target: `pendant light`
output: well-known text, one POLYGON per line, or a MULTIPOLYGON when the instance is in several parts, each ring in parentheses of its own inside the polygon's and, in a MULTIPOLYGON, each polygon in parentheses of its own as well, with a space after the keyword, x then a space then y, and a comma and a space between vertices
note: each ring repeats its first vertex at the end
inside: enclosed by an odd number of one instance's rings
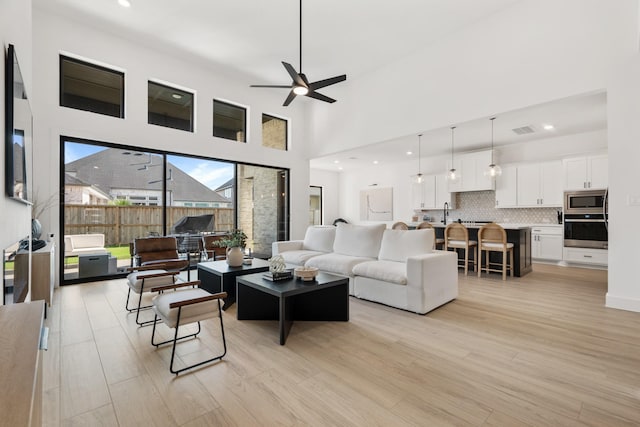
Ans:
POLYGON ((485 171, 484 175, 492 179, 494 179, 502 174, 502 170, 500 166, 495 164, 494 159, 494 121, 496 117, 490 118, 491 124, 491 163, 485 171))
POLYGON ((424 181, 424 177, 422 173, 421 172, 421 138, 422 134, 418 134, 418 172, 415 176, 414 174, 413 180, 415 183, 420 184, 424 181))
POLYGON ((454 131, 456 127, 452 125, 451 130, 451 169, 449 169, 447 176, 447 178, 450 182, 455 183, 459 182, 461 176, 460 171, 457 171, 454 166, 454 131))

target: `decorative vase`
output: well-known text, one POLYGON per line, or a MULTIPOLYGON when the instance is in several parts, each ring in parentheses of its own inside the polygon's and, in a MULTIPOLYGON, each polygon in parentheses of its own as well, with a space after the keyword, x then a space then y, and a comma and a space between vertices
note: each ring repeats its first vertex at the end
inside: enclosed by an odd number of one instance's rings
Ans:
POLYGON ((232 267, 238 267, 243 264, 244 254, 242 248, 238 247, 231 247, 227 249, 226 255, 226 260, 228 265, 232 267))

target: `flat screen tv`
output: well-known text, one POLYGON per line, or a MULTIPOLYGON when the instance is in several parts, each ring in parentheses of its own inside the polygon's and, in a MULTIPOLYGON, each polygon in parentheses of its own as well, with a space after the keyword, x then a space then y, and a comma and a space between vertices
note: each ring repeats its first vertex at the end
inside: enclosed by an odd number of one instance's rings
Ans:
POLYGON ((25 88, 23 76, 20 70, 14 45, 9 44, 6 57, 5 106, 5 127, 6 131, 5 148, 5 179, 7 196, 27 203, 31 202, 32 132, 32 114, 25 88))

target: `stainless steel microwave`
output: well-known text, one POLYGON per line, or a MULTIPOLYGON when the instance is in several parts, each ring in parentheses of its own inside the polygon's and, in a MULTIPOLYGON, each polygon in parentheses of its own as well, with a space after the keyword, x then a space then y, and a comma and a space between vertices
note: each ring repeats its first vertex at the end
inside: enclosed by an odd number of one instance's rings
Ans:
POLYGON ((564 214, 598 214, 607 215, 607 191, 603 189, 604 190, 595 190, 573 191, 564 193, 564 214))

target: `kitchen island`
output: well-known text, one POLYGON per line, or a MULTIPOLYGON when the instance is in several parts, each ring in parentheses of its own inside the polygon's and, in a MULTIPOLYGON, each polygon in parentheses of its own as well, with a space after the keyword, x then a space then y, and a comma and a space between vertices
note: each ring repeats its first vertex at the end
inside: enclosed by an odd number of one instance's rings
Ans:
MULTIPOLYGON (((531 231, 530 225, 517 224, 499 223, 505 230, 507 234, 507 241, 514 244, 514 276, 520 277, 532 271, 531 231)), ((468 230, 470 240, 477 240, 478 231, 484 223, 463 223, 468 230)), ((432 224, 435 230, 436 237, 444 238, 444 230, 446 226, 441 223, 437 223, 433 222, 432 224)), ((502 253, 495 252, 490 252, 490 256, 491 262, 502 263, 502 253)), ((473 260, 473 251, 470 251, 469 260, 473 260)), ((415 226, 419 223, 413 222, 409 226, 415 226)), ((460 251, 459 256, 462 260, 462 251, 460 251)))

